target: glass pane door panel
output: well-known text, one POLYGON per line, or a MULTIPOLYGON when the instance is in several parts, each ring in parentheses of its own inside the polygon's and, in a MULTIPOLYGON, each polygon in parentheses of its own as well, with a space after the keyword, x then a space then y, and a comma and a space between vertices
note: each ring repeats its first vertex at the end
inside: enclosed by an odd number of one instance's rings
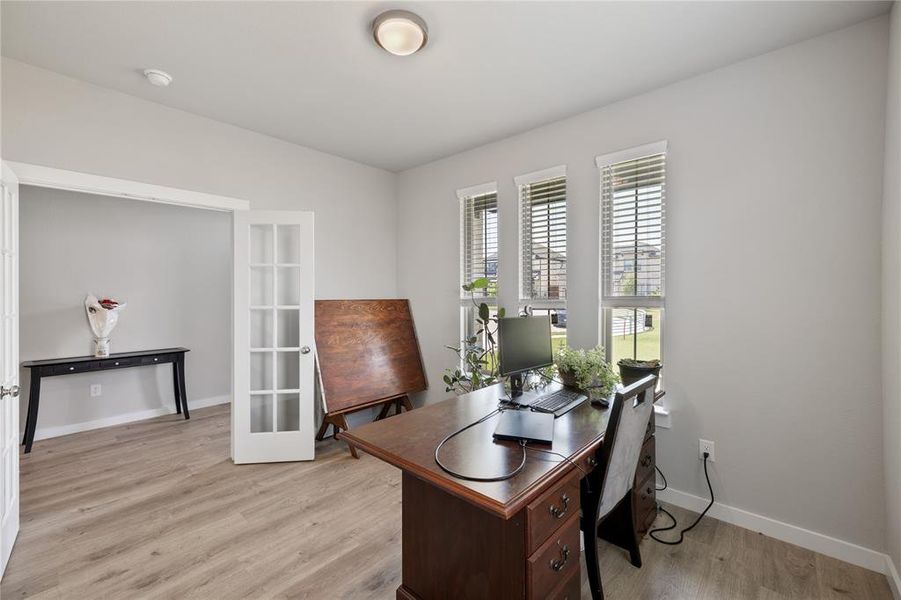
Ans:
POLYGON ((251 306, 272 306, 273 302, 273 267, 251 267, 250 296, 251 306))
POLYGON ((299 373, 300 363, 300 356, 299 352, 277 352, 277 389, 282 390, 290 390, 299 389, 300 381, 299 373))
POLYGON ((300 261, 300 227, 296 225, 279 225, 277 228, 277 237, 278 243, 277 254, 277 262, 284 264, 298 264, 300 261))
POLYGON ((253 352, 250 356, 251 384, 251 391, 273 390, 273 357, 271 352, 253 352))
POLYGON ((252 225, 250 228, 250 262, 253 264, 271 264, 274 262, 273 257, 273 252, 274 242, 273 238, 274 232, 272 225, 252 225))
POLYGON ((277 431, 299 431, 299 403, 300 401, 299 394, 294 393, 290 394, 277 394, 277 431))
POLYGON ((300 284, 299 279, 300 269, 296 267, 278 267, 277 272, 278 304, 286 306, 295 306, 300 304, 300 284))
POLYGON ((278 310, 278 347, 283 348, 296 348, 300 346, 299 314, 299 310, 294 309, 278 310))
POLYGON ((273 398, 271 394, 265 394, 263 395, 251 395, 250 399, 251 423, 251 432, 256 433, 273 432, 273 398))
POLYGON ((250 328, 250 342, 251 348, 269 348, 273 347, 273 343, 274 315, 272 309, 265 309, 261 310, 255 309, 250 312, 251 319, 250 328))

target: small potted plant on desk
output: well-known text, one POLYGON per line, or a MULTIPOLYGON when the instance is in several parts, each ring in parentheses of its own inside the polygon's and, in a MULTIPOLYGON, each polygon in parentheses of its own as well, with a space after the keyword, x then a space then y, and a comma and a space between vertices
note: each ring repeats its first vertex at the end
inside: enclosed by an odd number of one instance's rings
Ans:
POLYGON ((659 374, 662 368, 662 363, 658 360, 640 360, 624 358, 618 361, 618 365, 623 384, 627 386, 652 374, 659 377, 659 374))
POLYGON ((575 350, 563 345, 555 354, 555 362, 561 381, 565 386, 575 388, 585 393, 593 400, 606 400, 620 379, 605 359, 605 354, 603 348, 599 346, 589 350, 575 350))

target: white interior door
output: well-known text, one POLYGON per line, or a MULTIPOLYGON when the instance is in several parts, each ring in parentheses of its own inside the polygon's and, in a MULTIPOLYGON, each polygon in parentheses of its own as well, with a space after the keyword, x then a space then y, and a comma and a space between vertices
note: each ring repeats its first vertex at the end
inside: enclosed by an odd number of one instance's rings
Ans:
POLYGON ((19 454, 18 450, 19 428, 18 299, 19 295, 18 276, 18 180, 9 167, 3 162, 1 191, 3 200, 0 209, 0 279, 2 286, 0 293, 0 579, 4 571, 19 529, 19 454))
POLYGON ((310 460, 314 459, 314 293, 313 214, 308 212, 251 210, 234 212, 234 336, 232 430, 232 458, 235 463, 247 463, 310 460))

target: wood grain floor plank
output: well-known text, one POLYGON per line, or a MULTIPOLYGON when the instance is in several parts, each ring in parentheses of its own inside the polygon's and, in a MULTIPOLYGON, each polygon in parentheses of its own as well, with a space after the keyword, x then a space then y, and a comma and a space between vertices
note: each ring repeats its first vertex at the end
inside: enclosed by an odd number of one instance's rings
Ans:
MULTIPOLYGON (((317 444, 317 459, 313 462, 234 466, 228 458, 229 414, 227 405, 193 411, 190 422, 175 415, 37 442, 32 453, 21 457, 21 532, 0 588, 2 599, 183 599, 214 600, 278 598, 372 600, 393 599, 401 578, 400 472, 369 456, 351 459, 343 444, 329 440, 317 444)), ((891 600, 885 577, 713 519, 704 519, 681 546, 665 546, 646 539, 642 544, 644 568, 634 569, 621 549, 600 543, 601 567, 608 599, 786 600, 817 597, 891 600)), ((693 513, 671 507, 682 528, 693 520, 693 513)), ((583 598, 590 598, 583 562, 583 598)), ((657 526, 668 524, 666 516, 659 516, 657 526)))

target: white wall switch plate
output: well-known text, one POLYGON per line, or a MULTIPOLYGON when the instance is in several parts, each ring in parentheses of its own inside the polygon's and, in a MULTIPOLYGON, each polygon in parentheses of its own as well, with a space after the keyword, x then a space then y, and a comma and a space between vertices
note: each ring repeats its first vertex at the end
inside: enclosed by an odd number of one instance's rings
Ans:
POLYGON ((90 396, 93 397, 98 397, 102 395, 102 388, 101 384, 92 384, 90 387, 90 396))

